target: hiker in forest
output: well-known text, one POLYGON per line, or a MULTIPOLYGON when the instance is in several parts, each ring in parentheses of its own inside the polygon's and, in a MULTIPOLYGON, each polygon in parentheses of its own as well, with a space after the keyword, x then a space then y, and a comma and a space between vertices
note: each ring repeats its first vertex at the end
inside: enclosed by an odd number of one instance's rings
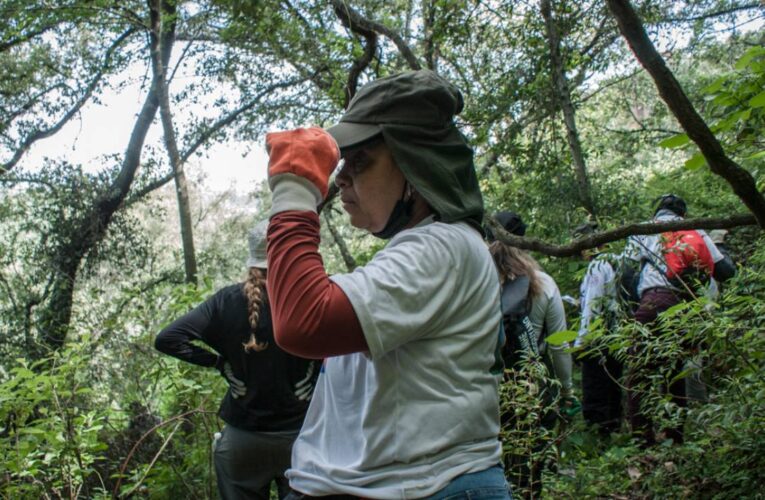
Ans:
MULTIPOLYGON (((582 411, 585 422, 595 427, 601 436, 606 437, 620 429, 622 413, 622 392, 620 382, 622 371, 622 363, 609 353, 607 348, 588 341, 587 336, 594 321, 600 317, 605 332, 613 332, 619 313, 619 304, 617 292, 618 282, 615 266, 619 256, 604 251, 600 248, 593 250, 584 250, 581 255, 589 263, 580 287, 580 305, 581 311, 580 324, 575 346, 586 351, 580 355, 582 372, 582 411)), ((597 228, 597 223, 587 222, 574 229, 573 237, 578 238, 594 234, 597 228)))
MULTIPOLYGON (((505 366, 511 372, 517 369, 530 358, 541 358, 559 381, 561 386, 559 398, 554 388, 542 381, 535 380, 533 385, 540 387, 539 398, 543 407, 548 408, 539 417, 538 424, 543 428, 530 431, 551 437, 558 415, 552 405, 556 399, 560 399, 560 413, 570 418, 579 410, 579 403, 573 393, 572 370, 572 359, 567 345, 549 345, 544 340, 547 336, 567 329, 563 303, 557 284, 527 252, 494 239, 494 235, 489 230, 490 251, 498 270, 502 289, 501 300, 506 341, 502 349, 502 353, 505 366)), ((509 454, 506 465, 508 476, 519 492, 537 499, 542 493, 542 461, 536 455, 545 448, 550 439, 541 438, 531 448, 531 455, 509 454)), ((518 236, 525 235, 526 226, 519 215, 513 212, 505 211, 497 213, 495 218, 505 230, 518 236)), ((502 427, 517 426, 526 419, 518 414, 517 408, 512 408, 502 414, 502 427)), ((514 379, 511 375, 507 382, 512 383, 514 379)))
POLYGON ((381 498, 430 497, 510 498, 501 463, 501 445, 499 440, 498 377, 492 372, 500 329, 499 282, 480 230, 484 210, 474 166, 472 149, 453 121, 464 105, 459 89, 433 72, 422 70, 385 77, 368 83, 357 92, 339 123, 327 130, 308 128, 268 134, 269 182, 273 195, 268 250, 270 268, 268 280, 276 339, 284 349, 305 357, 326 358, 306 420, 293 450, 292 467, 287 473, 294 498, 335 495, 381 498), (327 196, 329 178, 342 157, 335 181, 351 224, 389 242, 365 265, 348 274, 327 275, 319 252, 320 224, 316 208, 327 196))
POLYGON ((292 446, 303 422, 320 368, 320 362, 301 358, 285 352, 274 341, 266 284, 267 267, 266 240, 267 221, 262 221, 249 234, 248 275, 246 281, 220 289, 213 296, 162 330, 156 338, 155 346, 159 351, 195 365, 217 369, 230 385, 219 408, 219 416, 226 424, 214 441, 214 460, 220 496, 224 499, 270 499, 271 482, 276 482, 280 499, 290 492, 284 473, 290 464, 292 446), (214 352, 195 345, 197 341, 211 348, 214 352))
MULTIPOLYGON (((702 348, 698 348, 692 357, 687 360, 683 369, 688 372, 685 382, 686 395, 689 402, 695 401, 703 403, 707 401, 708 396, 706 383, 703 376, 703 361, 704 357, 702 348)), ((711 278, 704 294, 708 302, 704 308, 712 315, 719 307, 719 303, 722 292, 723 284, 719 283, 713 278, 711 278)), ((725 239, 728 232, 727 230, 713 230, 709 232, 709 236, 723 255, 728 256, 730 255, 725 239)))
MULTIPOLYGON (((702 230, 666 232, 662 234, 633 236, 629 238, 623 255, 639 264, 639 277, 637 291, 640 301, 635 314, 635 321, 648 326, 653 335, 669 334, 657 324, 658 315, 682 301, 691 300, 698 291, 695 283, 708 281, 710 277, 719 282, 725 281, 735 274, 735 266, 730 258, 721 253, 709 236, 702 230)), ((642 446, 655 444, 655 436, 651 418, 641 408, 650 375, 660 370, 662 362, 644 358, 649 355, 642 342, 637 342, 631 349, 627 380, 627 411, 632 433, 640 439, 642 446)), ((672 193, 660 197, 652 220, 658 223, 683 219, 687 211, 686 202, 672 193)), ((682 370, 685 359, 676 359, 667 373, 668 380, 677 379, 667 388, 673 402, 681 407, 686 407, 685 380, 676 377, 682 370)), ((676 443, 683 443, 682 424, 675 428, 664 430, 665 437, 676 443)), ((676 333, 679 342, 681 333, 676 333)))

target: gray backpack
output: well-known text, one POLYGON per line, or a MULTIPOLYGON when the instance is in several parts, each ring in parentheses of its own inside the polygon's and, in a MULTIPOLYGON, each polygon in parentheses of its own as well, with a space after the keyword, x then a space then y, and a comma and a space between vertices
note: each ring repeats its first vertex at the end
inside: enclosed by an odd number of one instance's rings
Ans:
POLYGON ((532 356, 539 357, 539 349, 535 333, 528 315, 530 305, 528 296, 529 286, 529 278, 525 276, 519 276, 514 280, 506 282, 503 286, 501 294, 501 305, 506 341, 502 349, 502 356, 505 366, 512 369, 522 360, 532 356))

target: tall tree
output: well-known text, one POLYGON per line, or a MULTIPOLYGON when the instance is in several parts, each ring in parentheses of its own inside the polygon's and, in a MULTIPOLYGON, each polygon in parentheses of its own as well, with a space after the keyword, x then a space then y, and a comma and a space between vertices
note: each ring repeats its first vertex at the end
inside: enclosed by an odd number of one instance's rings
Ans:
POLYGON ((541 12, 544 19, 549 49, 551 72, 556 91, 554 97, 563 114, 568 144, 575 169, 580 201, 582 205, 592 216, 596 216, 596 209, 592 197, 586 163, 576 123, 575 109, 572 103, 565 66, 560 53, 560 39, 551 6, 551 0, 541 0, 540 5, 541 12))
POLYGON ((176 24, 176 8, 174 2, 165 0, 151 4, 152 14, 151 37, 157 40, 156 49, 152 47, 151 64, 155 80, 158 86, 157 91, 165 145, 174 182, 177 200, 186 282, 194 284, 197 282, 197 266, 189 197, 189 190, 184 169, 184 163, 179 153, 170 104, 169 91, 168 68, 163 62, 162 53, 171 54, 175 38, 176 24), (154 9, 160 10, 155 14, 154 9))
MULTIPOLYGON (((160 75, 154 74, 152 80, 152 84, 134 124, 128 144, 119 169, 106 188, 96 198, 93 204, 73 222, 70 234, 63 241, 53 258, 54 277, 52 282, 50 298, 40 313, 39 326, 42 342, 53 349, 61 348, 66 338, 72 311, 73 294, 78 272, 85 257, 103 238, 114 215, 127 196, 139 165, 145 139, 159 106, 158 92, 160 75)), ((160 44, 160 38, 151 33, 147 50, 159 52, 162 64, 167 65, 170 55, 171 43, 160 44)), ((147 0, 152 24, 155 24, 160 9, 155 9, 154 0, 147 0)))

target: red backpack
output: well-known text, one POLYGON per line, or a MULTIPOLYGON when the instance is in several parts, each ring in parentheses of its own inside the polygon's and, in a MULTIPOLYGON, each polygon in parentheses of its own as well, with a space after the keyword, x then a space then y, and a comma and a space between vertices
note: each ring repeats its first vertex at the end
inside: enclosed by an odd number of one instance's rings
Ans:
POLYGON ((707 282, 714 272, 714 261, 702 235, 697 230, 681 230, 683 231, 666 232, 661 234, 662 252, 667 266, 666 275, 669 280, 681 280, 688 276, 696 276, 707 282))

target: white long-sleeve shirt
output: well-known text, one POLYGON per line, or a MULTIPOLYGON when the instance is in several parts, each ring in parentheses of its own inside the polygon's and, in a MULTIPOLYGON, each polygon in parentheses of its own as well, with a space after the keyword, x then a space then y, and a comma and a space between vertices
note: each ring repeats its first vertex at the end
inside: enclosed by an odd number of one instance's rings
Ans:
POLYGON ((616 257, 610 254, 600 254, 590 262, 580 287, 580 300, 581 314, 580 325, 575 345, 580 346, 584 337, 588 333, 589 327, 593 320, 607 311, 615 312, 618 307, 617 298, 616 273, 610 261, 616 257))

